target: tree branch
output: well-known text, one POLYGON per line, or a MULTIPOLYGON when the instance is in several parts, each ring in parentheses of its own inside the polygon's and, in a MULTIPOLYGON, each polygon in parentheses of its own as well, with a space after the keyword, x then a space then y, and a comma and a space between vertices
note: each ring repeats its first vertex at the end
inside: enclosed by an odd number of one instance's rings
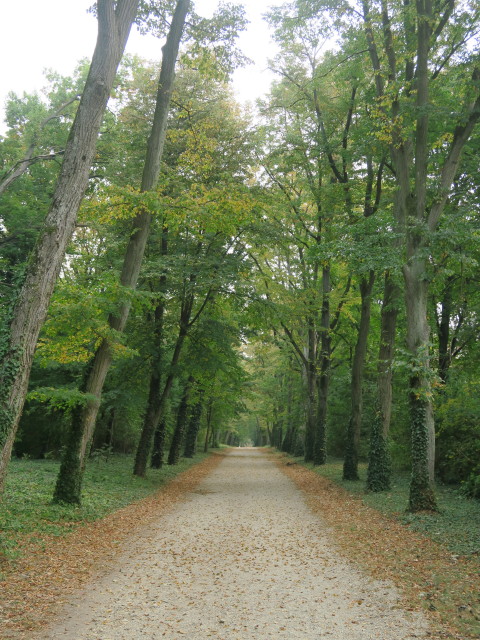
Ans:
POLYGON ((59 155, 63 155, 63 150, 58 152, 33 156, 34 151, 40 134, 49 122, 61 116, 63 111, 72 103, 79 100, 81 96, 77 95, 62 105, 52 114, 46 117, 40 124, 37 130, 34 134, 31 142, 22 160, 17 161, 4 175, 0 183, 0 195, 18 178, 25 173, 30 165, 40 160, 52 159, 59 155))
POLYGON ((456 174, 461 153, 477 122, 480 118, 480 93, 478 89, 478 85, 480 81, 480 67, 476 67, 473 71, 472 76, 472 84, 477 87, 477 97, 469 109, 464 124, 458 125, 454 132, 454 136, 450 150, 441 172, 438 196, 432 204, 427 220, 428 227, 430 231, 434 231, 437 226, 451 187, 454 178, 456 174))

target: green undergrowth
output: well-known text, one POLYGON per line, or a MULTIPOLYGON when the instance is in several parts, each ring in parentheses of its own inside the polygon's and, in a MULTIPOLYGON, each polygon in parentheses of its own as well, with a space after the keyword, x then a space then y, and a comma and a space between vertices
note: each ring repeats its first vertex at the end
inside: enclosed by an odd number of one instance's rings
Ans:
POLYGON ((100 458, 92 460, 87 467, 84 481, 81 506, 59 505, 52 503, 52 496, 60 463, 52 460, 12 460, 0 509, 0 560, 13 560, 21 555, 23 546, 27 540, 42 543, 43 538, 50 535, 63 536, 82 523, 97 520, 118 509, 154 493, 177 475, 203 460, 209 455, 199 453, 192 459, 183 459, 175 466, 164 466, 161 470, 149 469, 146 478, 139 478, 132 475, 133 463, 133 456, 121 455, 112 455, 108 459, 100 458))
POLYGON ((409 477, 405 475, 395 475, 392 481, 392 488, 389 492, 372 493, 365 490, 367 468, 366 464, 359 464, 360 481, 346 481, 342 479, 343 460, 333 460, 322 466, 316 466, 304 463, 303 458, 292 458, 298 463, 331 480, 353 494, 360 496, 365 504, 385 514, 393 515, 413 530, 425 534, 431 539, 445 545, 453 554, 462 555, 480 554, 480 501, 464 497, 458 489, 443 485, 437 485, 436 490, 439 509, 439 513, 407 513, 409 489, 409 477))

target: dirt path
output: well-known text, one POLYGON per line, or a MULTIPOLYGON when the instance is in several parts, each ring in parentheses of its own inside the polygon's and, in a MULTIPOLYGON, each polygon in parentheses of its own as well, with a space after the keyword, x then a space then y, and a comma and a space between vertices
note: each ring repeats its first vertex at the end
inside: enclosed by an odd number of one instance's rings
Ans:
POLYGON ((240 449, 234 451, 191 493, 133 543, 118 559, 115 570, 88 587, 77 601, 67 606, 56 623, 35 638, 43 640, 113 640, 188 639, 261 640, 267 639, 404 640, 426 637, 427 622, 420 614, 403 611, 396 606, 397 595, 392 585, 370 579, 338 555, 328 538, 330 532, 318 517, 306 506, 303 495, 272 461, 254 449, 240 449))

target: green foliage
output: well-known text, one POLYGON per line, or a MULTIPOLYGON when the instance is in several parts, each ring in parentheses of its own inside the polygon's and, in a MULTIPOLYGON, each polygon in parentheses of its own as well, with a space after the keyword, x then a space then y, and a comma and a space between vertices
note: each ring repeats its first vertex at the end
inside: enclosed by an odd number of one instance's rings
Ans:
MULTIPOLYGON (((329 336, 330 385, 327 411, 328 451, 342 456, 350 410, 347 394, 360 312, 359 282, 373 269, 379 276, 388 269, 400 283, 404 254, 397 248, 402 234, 392 218, 395 205, 396 175, 387 150, 396 135, 398 145, 412 138, 418 113, 413 104, 415 92, 403 82, 404 62, 413 51, 404 31, 405 5, 387 3, 399 56, 397 82, 390 82, 386 67, 375 78, 370 72, 362 18, 346 6, 320 0, 297 0, 271 10, 268 18, 280 49, 272 65, 279 75, 267 99, 261 101, 262 126, 254 126, 239 108, 223 81, 242 60, 234 41, 246 22, 242 7, 223 3, 209 20, 191 13, 175 87, 158 190, 139 193, 146 141, 155 103, 157 68, 135 57, 126 57, 118 77, 95 158, 90 186, 37 350, 29 395, 15 451, 20 455, 55 455, 65 443, 64 418, 87 399, 78 389, 81 372, 104 337, 114 348, 115 361, 105 387, 94 446, 99 451, 132 451, 141 427, 152 360, 162 350, 161 374, 165 376, 186 300, 192 308, 183 355, 177 364, 165 435, 171 440, 181 381, 193 374, 204 397, 202 436, 208 423, 212 443, 221 436, 233 443, 272 443, 298 455, 304 451, 307 400, 306 367, 309 363, 318 379, 322 364, 320 354, 323 337, 329 336), (120 286, 118 275, 132 221, 140 210, 153 214, 148 253, 136 292, 120 286), (131 306, 130 320, 123 338, 108 329, 108 318, 123 302, 131 306), (164 302, 162 345, 156 345, 152 319, 159 301, 164 302), (336 51, 324 51, 324 41, 340 33, 336 51), (384 96, 377 100, 373 83, 379 77, 386 86, 384 96), (327 302, 330 309, 330 327, 322 326, 321 315, 327 302), (398 120, 388 118, 394 99, 400 100, 398 120), (158 249, 168 227, 168 252, 158 249)), ((441 480, 462 485, 469 495, 478 495, 479 417, 478 407, 479 331, 478 133, 467 144, 439 229, 433 234, 422 221, 407 220, 411 232, 424 238, 420 254, 428 259, 424 277, 430 282, 432 342, 412 353, 405 351, 405 317, 400 313, 394 380, 394 406, 389 442, 379 434, 375 405, 381 291, 374 289, 371 328, 363 390, 364 416, 359 458, 366 459, 366 434, 371 430, 373 466, 366 485, 373 492, 388 489, 389 466, 404 470, 412 460, 407 390, 412 376, 422 381, 414 389, 413 462, 426 453, 422 403, 436 396, 437 472, 441 480), (447 314, 448 339, 441 344, 440 319, 447 314), (446 365, 434 371, 432 354, 446 365)), ((460 111, 475 94, 469 50, 462 53, 463 36, 471 37, 476 15, 463 9, 452 16, 432 53, 432 82, 429 103, 427 209, 439 197, 437 177, 449 150, 460 111)), ((48 208, 62 156, 32 164, 0 200, 0 295, 6 325, 25 262, 48 208)), ((43 95, 10 96, 7 107, 7 132, 0 142, 0 172, 8 172, 33 142, 39 153, 62 150, 75 110, 87 67, 82 63, 69 79, 49 71, 43 95)), ((144 0, 137 20, 142 30, 164 35, 176 3, 144 0)), ((381 47, 381 17, 374 6, 372 24, 381 47)), ((326 441, 317 437, 316 462, 325 462, 326 441)), ((5 394, 16 362, 1 374, 5 394)), ((423 507, 424 476, 413 490, 423 507)), ((0 334, 0 353, 9 349, 4 333, 0 334)), ((5 413, 0 434, 4 439, 9 424, 5 413)))
POLYGON ((73 388, 37 387, 27 394, 27 401, 37 401, 45 404, 49 411, 68 411, 77 406, 84 406, 89 400, 93 400, 93 396, 89 398, 88 394, 83 393, 77 389, 73 388))
POLYGON ((480 410, 478 404, 478 396, 480 389, 478 381, 463 377, 453 378, 445 391, 439 394, 437 400, 437 451, 438 459, 436 468, 438 475, 444 482, 453 483, 464 482, 466 491, 470 491, 471 495, 475 495, 478 482, 480 451, 480 410))
POLYGON ((468 478, 462 485, 461 491, 463 495, 472 498, 480 499, 480 465, 477 465, 476 469, 472 472, 468 478))
MULTIPOLYGON (((245 11, 242 5, 228 2, 221 2, 211 17, 207 18, 199 15, 192 9, 189 13, 183 40, 186 50, 181 57, 182 64, 197 68, 203 75, 224 79, 228 78, 235 68, 248 62, 237 46, 237 40, 240 32, 246 28, 247 21, 245 17, 245 11)), ((166 32, 176 4, 173 0, 160 3, 156 0, 141 0, 137 19, 137 23, 142 33, 152 33, 161 39, 166 32)))

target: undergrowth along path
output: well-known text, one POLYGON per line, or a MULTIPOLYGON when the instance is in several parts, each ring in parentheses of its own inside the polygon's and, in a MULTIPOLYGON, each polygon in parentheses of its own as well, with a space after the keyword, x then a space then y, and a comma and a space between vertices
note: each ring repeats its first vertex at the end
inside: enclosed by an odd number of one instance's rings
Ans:
POLYGON ((405 640, 427 637, 428 625, 422 613, 400 609, 398 592, 391 582, 373 579, 339 554, 332 542, 332 530, 306 504, 300 491, 279 469, 269 457, 255 449, 241 449, 233 451, 206 477, 170 509, 149 520, 149 526, 139 529, 116 559, 113 566, 65 606, 59 619, 37 637, 43 640, 87 640, 113 638, 117 640, 192 638, 202 640, 212 637, 225 640, 281 639, 318 640, 324 639, 375 640, 386 638, 405 640))

